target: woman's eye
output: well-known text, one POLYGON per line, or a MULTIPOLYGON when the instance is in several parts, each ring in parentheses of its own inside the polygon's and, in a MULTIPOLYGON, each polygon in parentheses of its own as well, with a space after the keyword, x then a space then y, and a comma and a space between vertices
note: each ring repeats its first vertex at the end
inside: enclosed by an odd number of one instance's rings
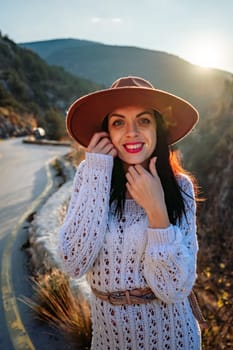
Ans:
POLYGON ((112 125, 117 127, 118 126, 124 125, 123 124, 123 120, 119 120, 121 119, 113 121, 112 125))
POLYGON ((141 118, 140 120, 140 124, 150 124, 150 119, 148 118, 141 118))

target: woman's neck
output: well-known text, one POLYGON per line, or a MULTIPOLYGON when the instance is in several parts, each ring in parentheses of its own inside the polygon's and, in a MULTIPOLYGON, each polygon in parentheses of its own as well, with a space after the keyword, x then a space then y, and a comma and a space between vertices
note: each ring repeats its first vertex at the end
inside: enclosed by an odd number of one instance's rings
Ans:
MULTIPOLYGON (((135 164, 130 164, 122 162, 123 166, 124 172, 127 173, 129 167, 132 166, 137 165, 135 164)), ((140 164, 144 169, 148 170, 149 168, 149 160, 146 160, 146 161, 140 164)))

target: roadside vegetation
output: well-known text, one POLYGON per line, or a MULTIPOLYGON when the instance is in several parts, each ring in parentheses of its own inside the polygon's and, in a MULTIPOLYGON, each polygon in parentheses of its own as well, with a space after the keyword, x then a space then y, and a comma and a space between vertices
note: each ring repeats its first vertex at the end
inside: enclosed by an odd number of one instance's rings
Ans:
POLYGON ((75 294, 70 285, 69 277, 67 276, 58 269, 54 268, 46 273, 35 277, 32 279, 32 283, 35 293, 33 298, 21 298, 21 300, 34 310, 36 317, 45 322, 49 322, 49 325, 58 329, 66 336, 68 341, 72 341, 75 345, 75 349, 89 349, 91 340, 91 330, 90 309, 88 301, 79 289, 75 294))
POLYGON ((36 54, 30 50, 23 48, 16 44, 6 35, 2 35, 0 31, 0 139, 15 136, 20 136, 30 134, 35 126, 44 128, 48 137, 58 139, 67 137, 66 129, 64 120, 68 106, 78 97, 100 88, 100 86, 84 78, 75 77, 71 74, 65 71, 62 67, 50 66, 36 54))

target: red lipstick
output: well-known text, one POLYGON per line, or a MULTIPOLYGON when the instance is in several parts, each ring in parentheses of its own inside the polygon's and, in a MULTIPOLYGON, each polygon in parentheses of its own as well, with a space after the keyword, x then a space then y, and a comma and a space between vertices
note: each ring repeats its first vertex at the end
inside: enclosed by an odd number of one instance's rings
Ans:
POLYGON ((128 153, 137 153, 141 151, 143 147, 143 143, 139 142, 132 142, 124 144, 124 147, 128 153))

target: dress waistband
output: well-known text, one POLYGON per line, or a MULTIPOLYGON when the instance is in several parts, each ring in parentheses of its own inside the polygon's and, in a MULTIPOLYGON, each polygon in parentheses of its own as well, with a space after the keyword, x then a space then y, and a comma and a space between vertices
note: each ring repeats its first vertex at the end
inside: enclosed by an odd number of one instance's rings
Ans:
MULTIPOLYGON (((143 304, 148 303, 156 299, 158 299, 153 292, 149 287, 123 291, 107 292, 103 292, 98 290, 91 286, 92 291, 96 297, 104 301, 106 301, 113 305, 122 305, 143 304)), ((188 298, 192 311, 196 319, 199 323, 202 328, 207 328, 208 324, 203 315, 193 289, 188 297, 188 298)))
POLYGON ((150 302, 156 298, 155 294, 152 291, 149 287, 147 288, 141 288, 130 290, 122 291, 110 292, 106 293, 98 290, 92 287, 92 290, 96 297, 100 298, 101 300, 108 301, 110 304, 115 305, 127 305, 138 304, 142 304, 150 302))

